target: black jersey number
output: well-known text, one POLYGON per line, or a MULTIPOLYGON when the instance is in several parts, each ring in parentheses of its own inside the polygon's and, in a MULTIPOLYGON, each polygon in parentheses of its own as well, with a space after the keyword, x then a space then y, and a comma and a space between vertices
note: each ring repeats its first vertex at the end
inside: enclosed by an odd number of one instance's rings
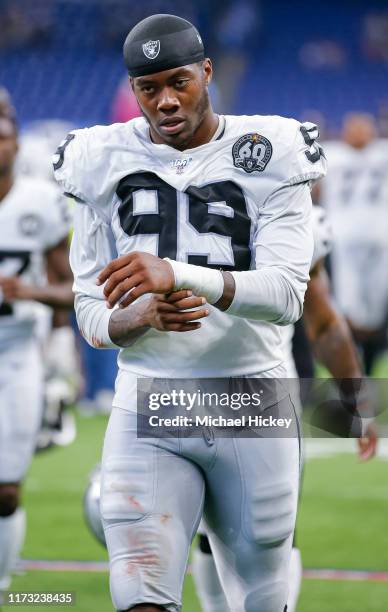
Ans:
POLYGON ((66 147, 68 146, 71 141, 75 138, 75 134, 71 133, 69 133, 66 137, 64 141, 58 147, 56 151, 56 155, 59 157, 53 163, 54 170, 57 170, 62 167, 62 166, 64 162, 64 155, 66 147))
POLYGON ((321 156, 325 156, 322 148, 316 141, 316 133, 319 137, 318 131, 318 127, 311 123, 311 127, 307 129, 306 125, 301 125, 300 130, 302 134, 305 143, 310 149, 304 152, 307 158, 311 163, 315 163, 320 160, 321 156))
MULTIPOLYGON (((244 195, 240 187, 231 181, 223 181, 199 187, 189 186, 184 193, 188 200, 188 219, 185 220, 199 237, 194 244, 187 245, 186 253, 188 263, 227 270, 249 270, 251 262, 250 240, 251 222, 248 214, 244 195), (233 252, 234 265, 229 264, 225 256, 223 261, 212 262, 209 243, 205 243, 204 236, 223 240, 233 252)), ((167 257, 177 260, 178 240, 184 239, 179 234, 179 221, 178 216, 179 194, 174 188, 152 173, 135 173, 121 180, 116 193, 122 201, 119 207, 119 216, 122 228, 128 236, 158 234, 158 256, 162 258, 167 257), (136 202, 142 191, 153 192, 154 206, 149 206, 149 211, 140 213, 136 209, 136 202)))
MULTIPOLYGON (((31 254, 27 251, 22 251, 0 250, 0 274, 4 274, 4 276, 19 276, 27 269, 30 263, 31 254)), ((9 316, 13 314, 13 309, 12 305, 5 302, 0 302, 0 316, 9 316)))

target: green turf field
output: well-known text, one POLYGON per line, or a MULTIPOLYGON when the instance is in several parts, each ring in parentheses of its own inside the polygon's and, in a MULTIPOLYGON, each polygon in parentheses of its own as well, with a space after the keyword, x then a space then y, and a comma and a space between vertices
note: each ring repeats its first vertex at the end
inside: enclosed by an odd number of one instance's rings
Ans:
MULTIPOLYGON (((303 499, 298 524, 298 538, 306 567, 357 569, 388 571, 388 462, 379 458, 362 466, 350 453, 326 458, 311 459, 306 465, 303 499)), ((24 502, 28 512, 28 531, 23 557, 29 559, 68 560, 106 560, 106 552, 88 533, 82 519, 82 497, 87 481, 87 474, 99 459, 105 422, 105 417, 78 417, 79 436, 71 447, 49 451, 36 457, 25 486, 24 502)), ((388 612, 388 583, 311 580, 304 580, 299 612, 388 612)), ((108 590, 108 578, 106 573, 31 571, 15 578, 11 589, 22 591, 74 591, 76 596, 75 609, 81 612, 99 612, 112 610, 108 590)), ((191 576, 186 579, 183 612, 199 612, 200 608, 196 597, 191 576)), ((47 612, 47 606, 17 606, 20 611, 42 610, 47 612)))

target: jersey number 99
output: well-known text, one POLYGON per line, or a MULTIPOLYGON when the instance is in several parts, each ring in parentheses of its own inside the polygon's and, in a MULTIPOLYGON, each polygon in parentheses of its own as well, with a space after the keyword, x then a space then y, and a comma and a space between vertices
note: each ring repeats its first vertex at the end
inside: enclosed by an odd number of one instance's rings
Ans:
POLYGON ((134 173, 121 180, 116 193, 122 201, 119 207, 119 216, 122 228, 128 236, 143 235, 158 235, 158 256, 187 261, 192 264, 227 270, 249 270, 251 263, 251 253, 250 246, 251 224, 243 192, 239 186, 231 181, 222 181, 198 187, 190 186, 183 192, 179 192, 153 173, 134 173))

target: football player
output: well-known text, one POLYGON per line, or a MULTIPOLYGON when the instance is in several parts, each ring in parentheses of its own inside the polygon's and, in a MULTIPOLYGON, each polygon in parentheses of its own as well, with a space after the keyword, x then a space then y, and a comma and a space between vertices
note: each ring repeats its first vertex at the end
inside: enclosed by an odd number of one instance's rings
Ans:
POLYGON ((14 166, 18 148, 17 139, 17 127, 13 116, 5 112, 0 118, 0 591, 9 587, 11 572, 23 543, 25 527, 25 514, 20 505, 20 495, 21 483, 28 469, 35 446, 37 433, 40 425, 43 399, 43 371, 40 345, 37 335, 38 309, 41 304, 61 308, 71 308, 73 303, 71 287, 72 276, 68 261, 68 248, 67 243, 68 221, 64 202, 56 187, 48 182, 14 175, 14 166), (51 282, 42 284, 44 273, 51 282))
MULTIPOLYGON (((75 335, 71 325, 69 311, 48 308, 42 308, 42 315, 40 323, 43 357, 45 368, 45 397, 43 419, 37 442, 37 451, 44 450, 53 446, 71 444, 76 434, 76 426, 74 416, 69 409, 75 402, 81 383, 80 367, 75 335)), ((16 173, 52 182, 56 187, 51 160, 53 148, 68 132, 73 126, 65 121, 53 120, 32 122, 19 136, 19 148, 15 168, 16 173)), ((68 200, 71 215, 70 199, 68 200)))
MULTIPOLYGON (((328 278, 324 266, 324 257, 329 253, 331 240, 331 231, 325 218, 325 212, 320 206, 313 206, 313 217, 314 251, 311 267, 310 278, 305 297, 303 318, 308 337, 313 351, 317 358, 336 379, 360 379, 362 374, 356 349, 353 343, 350 331, 345 319, 335 308, 331 298, 328 278)), ((193 573, 203 612, 225 612, 229 609, 217 573, 206 533, 200 532, 198 546, 193 555, 193 573)), ((287 612, 295 612, 302 578, 302 565, 300 551, 294 544, 291 555, 288 605, 287 612)), ((377 443, 377 432, 373 422, 367 421, 364 436, 357 439, 360 460, 366 461, 375 455, 377 443)), ((285 343, 285 362, 287 366, 287 373, 290 378, 297 378, 297 372, 292 354, 292 326, 284 329, 285 343)))
MULTIPOLYGON (((188 22, 172 15, 154 15, 137 24, 129 33, 124 46, 125 61, 143 117, 124 124, 74 131, 58 149, 54 162, 56 176, 65 191, 77 199, 71 261, 75 276, 76 308, 79 328, 94 347, 119 347, 119 370, 113 407, 103 448, 101 508, 110 561, 111 591, 115 609, 148 612, 181 610, 182 585, 191 541, 202 515, 204 499, 210 540, 229 605, 236 612, 281 612, 286 609, 289 561, 297 506, 299 474, 299 441, 297 437, 249 438, 219 437, 205 427, 200 438, 137 438, 137 377, 190 378, 258 377, 275 380, 286 376, 279 327, 295 322, 301 315, 313 249, 309 182, 325 174, 325 160, 317 142, 317 126, 279 117, 219 117, 211 107, 208 91, 213 69, 197 30, 188 22)), ((281 413, 291 409, 289 393, 277 396, 277 408, 281 413)))
MULTIPOLYGON (((79 402, 79 408, 89 413, 100 409, 107 413, 110 408, 116 370, 116 358, 115 351, 100 352, 97 356, 91 347, 85 342, 76 338, 68 314, 55 312, 53 318, 50 311, 50 318, 53 324, 51 330, 47 329, 48 336, 44 343, 46 371, 46 402, 43 425, 38 442, 39 449, 44 449, 54 444, 70 443, 74 436, 76 424, 71 411, 66 408, 73 405, 77 395, 85 395, 79 402)), ((54 182, 56 186, 51 160, 53 151, 57 145, 74 126, 64 121, 54 120, 34 121, 20 136, 16 171, 28 176, 40 177, 54 182)))
POLYGON ((388 160, 388 140, 378 138, 375 120, 371 115, 357 113, 348 115, 345 119, 341 141, 331 141, 327 143, 327 154, 331 170, 330 175, 318 186, 320 202, 327 210, 333 229, 333 250, 331 256, 331 266, 333 290, 336 302, 348 321, 355 339, 362 352, 366 375, 370 374, 376 359, 387 346, 388 282, 384 282, 388 265, 388 216, 387 212, 388 192, 387 164, 388 160))

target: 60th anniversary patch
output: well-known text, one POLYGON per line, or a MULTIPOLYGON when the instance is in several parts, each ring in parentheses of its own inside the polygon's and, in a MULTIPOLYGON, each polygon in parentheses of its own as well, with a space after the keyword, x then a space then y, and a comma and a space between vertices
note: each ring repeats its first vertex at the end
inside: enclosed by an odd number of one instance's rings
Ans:
POLYGON ((255 171, 262 172, 266 167, 272 156, 272 146, 269 140, 263 136, 257 133, 249 133, 251 134, 246 134, 238 139, 233 146, 232 152, 234 167, 241 168, 248 173, 251 173, 255 171))

